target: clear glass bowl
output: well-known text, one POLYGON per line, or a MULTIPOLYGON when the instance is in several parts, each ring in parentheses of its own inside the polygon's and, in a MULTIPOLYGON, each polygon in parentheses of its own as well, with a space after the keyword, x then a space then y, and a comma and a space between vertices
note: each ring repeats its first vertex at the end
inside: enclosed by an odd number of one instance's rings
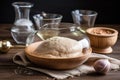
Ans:
POLYGON ((42 28, 39 30, 37 30, 29 35, 26 41, 26 45, 30 45, 32 43, 39 41, 45 40, 54 36, 58 36, 65 37, 77 40, 78 41, 82 42, 83 46, 86 47, 90 47, 90 44, 89 39, 86 35, 86 33, 82 33, 79 28, 80 27, 76 27, 76 25, 72 24, 67 24, 69 25, 65 24, 62 24, 58 27, 60 28, 50 28, 46 27, 42 28))

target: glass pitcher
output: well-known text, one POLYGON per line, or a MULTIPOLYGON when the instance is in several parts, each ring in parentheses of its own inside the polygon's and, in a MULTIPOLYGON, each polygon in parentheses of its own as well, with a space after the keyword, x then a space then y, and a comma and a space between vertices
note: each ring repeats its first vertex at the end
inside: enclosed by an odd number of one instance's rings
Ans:
POLYGON ((16 2, 12 3, 12 5, 15 9, 15 20, 14 25, 11 29, 11 34, 13 38, 16 42, 18 44, 25 44, 26 42, 26 40, 29 34, 35 31, 34 30, 34 29, 32 21, 29 19, 30 8, 34 5, 33 4, 28 2, 16 2))

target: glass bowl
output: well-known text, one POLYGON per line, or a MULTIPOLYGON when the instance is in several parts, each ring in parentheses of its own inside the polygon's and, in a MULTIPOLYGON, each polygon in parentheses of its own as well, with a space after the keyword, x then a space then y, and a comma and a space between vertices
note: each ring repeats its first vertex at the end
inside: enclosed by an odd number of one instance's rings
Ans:
POLYGON ((35 31, 29 35, 26 41, 26 45, 30 45, 32 43, 39 41, 45 40, 54 36, 58 36, 65 37, 77 40, 78 41, 84 41, 84 44, 85 42, 87 46, 90 47, 90 43, 89 39, 86 34, 86 33, 81 32, 78 26, 77 28, 76 25, 71 23, 61 23, 59 27, 58 28, 46 27, 40 29, 35 31))
POLYGON ((27 47, 25 49, 25 54, 31 62, 35 63, 36 64, 41 67, 45 68, 61 70, 70 69, 76 68, 77 67, 84 63, 90 56, 92 52, 92 48, 91 50, 89 43, 89 38, 85 35, 87 34, 83 33, 74 25, 61 24, 59 27, 60 28, 50 28, 46 27, 42 29, 38 30, 33 33, 31 33, 27 39, 26 43, 27 47), (46 44, 45 40, 46 41, 51 39, 48 39, 57 36, 62 37, 61 41, 57 42, 57 44, 54 40, 55 44, 52 44, 52 46, 57 46, 53 48, 50 47, 51 42, 46 44), (68 39, 75 41, 75 45, 71 44, 70 42, 70 45, 68 39), (36 50, 39 50, 38 54, 36 54, 36 50), (70 46, 68 47, 70 48, 66 47, 63 48, 63 44, 64 46, 70 46), (49 54, 53 56, 52 57, 50 56, 45 56, 49 54), (63 37, 68 38, 64 40, 63 41, 63 37), (70 56, 71 54, 76 56, 70 56), (45 45, 43 45, 44 43, 45 42, 45 45), (53 55, 54 53, 55 55, 55 56, 53 55), (66 55, 64 56, 63 56, 64 54, 66 55), (64 57, 66 56, 67 54, 67 57, 64 57), (68 52, 71 51, 73 52, 68 52), (62 45, 62 49, 61 47, 62 45), (56 53, 57 51, 57 55, 56 53), (57 47, 59 48, 56 48, 57 47), (49 51, 46 51, 47 50, 49 51), (63 52, 64 51, 66 52, 63 52))

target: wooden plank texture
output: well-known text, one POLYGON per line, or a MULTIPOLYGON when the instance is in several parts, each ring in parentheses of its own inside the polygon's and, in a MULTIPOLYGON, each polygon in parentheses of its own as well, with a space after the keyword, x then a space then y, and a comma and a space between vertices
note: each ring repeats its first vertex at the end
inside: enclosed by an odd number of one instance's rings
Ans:
MULTIPOLYGON (((28 69, 29 73, 26 73, 22 72, 21 74, 19 71, 20 69, 24 69, 23 70, 27 68, 21 67, 17 65, 12 62, 12 58, 14 54, 20 51, 22 51, 25 49, 12 49, 10 50, 6 53, 2 54, 4 53, 0 53, 0 80, 54 80, 54 78, 52 78, 42 73, 30 70, 29 71, 28 69), (15 72, 19 72, 19 73, 17 73, 15 72)), ((72 77, 74 78, 68 78, 63 80, 120 80, 120 71, 110 71, 107 75, 103 76, 95 74, 92 74, 82 75, 78 77, 79 76, 72 77)), ((12 37, 11 38, 10 29, 13 26, 10 24, 0 24, 0 40, 4 40, 5 39, 11 41, 11 42, 13 45, 16 44, 12 37)), ((111 54, 107 54, 107 55, 115 58, 120 59, 120 36, 118 36, 118 38, 117 42, 113 47, 113 52, 111 54)), ((100 24, 102 25, 94 25, 97 26, 106 27, 110 27, 115 29, 119 31, 120 31, 120 25, 104 25, 100 24)), ((71 26, 71 23, 62 23, 61 26, 71 26)))

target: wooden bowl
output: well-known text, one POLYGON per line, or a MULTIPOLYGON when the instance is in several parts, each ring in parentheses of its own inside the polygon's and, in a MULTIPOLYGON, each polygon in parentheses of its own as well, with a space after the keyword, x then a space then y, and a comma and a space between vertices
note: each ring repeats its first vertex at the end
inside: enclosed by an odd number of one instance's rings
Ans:
POLYGON ((87 48, 83 49, 83 54, 84 55, 70 58, 57 58, 45 57, 41 57, 35 54, 34 55, 34 51, 38 46, 38 44, 42 43, 40 42, 36 42, 34 43, 33 43, 26 47, 25 52, 26 55, 29 60, 33 63, 43 68, 53 69, 62 70, 68 69, 72 69, 76 67, 77 67, 85 62, 89 57, 92 51, 92 49, 91 48, 87 49, 85 49, 87 48))
POLYGON ((86 34, 87 34, 90 40, 91 45, 92 49, 93 52, 102 53, 111 53, 113 51, 112 46, 116 43, 118 36, 118 31, 114 29, 105 27, 92 27, 94 28, 90 28, 86 30, 86 34))

